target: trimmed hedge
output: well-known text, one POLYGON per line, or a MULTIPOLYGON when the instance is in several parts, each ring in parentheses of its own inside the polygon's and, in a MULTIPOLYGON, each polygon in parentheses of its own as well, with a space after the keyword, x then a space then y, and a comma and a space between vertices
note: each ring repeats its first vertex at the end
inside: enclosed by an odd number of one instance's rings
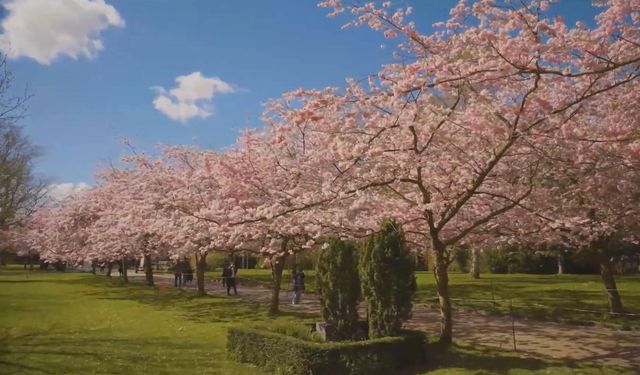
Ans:
POLYGON ((229 328, 228 333, 227 350, 231 358, 237 361, 254 364, 281 375, 311 374, 316 375, 332 375, 389 374, 401 368, 423 364, 426 359, 426 337, 424 333, 415 331, 403 331, 401 336, 380 338, 362 341, 320 343, 303 340, 277 333, 250 328, 229 328))

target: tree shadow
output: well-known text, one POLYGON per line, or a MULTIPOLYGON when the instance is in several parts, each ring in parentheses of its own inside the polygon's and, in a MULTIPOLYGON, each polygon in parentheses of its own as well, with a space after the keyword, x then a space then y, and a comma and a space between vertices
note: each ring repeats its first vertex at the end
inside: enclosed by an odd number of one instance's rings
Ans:
POLYGON ((167 308, 174 308, 178 309, 180 316, 190 321, 201 323, 227 323, 232 324, 236 322, 250 320, 255 323, 267 323, 278 317, 285 317, 304 322, 315 319, 316 315, 302 312, 283 311, 271 315, 268 310, 268 305, 249 302, 236 297, 228 297, 212 295, 197 296, 191 289, 173 288, 162 286, 149 287, 139 282, 124 283, 118 280, 111 281, 95 284, 93 290, 84 294, 94 298, 106 300, 127 300, 149 305, 162 309, 167 308))
POLYGON ((109 373, 167 373, 168 369, 182 368, 187 369, 191 368, 195 359, 206 359, 211 349, 203 346, 196 338, 182 338, 175 340, 165 337, 151 339, 138 337, 115 337, 95 332, 80 331, 78 332, 66 332, 63 336, 46 332, 39 332, 36 336, 32 334, 0 337, 0 373, 33 373, 56 374, 109 373), (11 347, 2 344, 6 339, 11 339, 11 347))
POLYGON ((440 369, 465 372, 470 371, 481 373, 500 374, 512 374, 514 370, 539 371, 553 371, 548 368, 559 367, 578 372, 589 367, 577 361, 547 358, 525 355, 510 354, 481 346, 470 347, 457 343, 447 350, 442 349, 438 343, 429 343, 427 347, 427 362, 422 365, 405 369, 398 372, 399 375, 417 375, 440 369))

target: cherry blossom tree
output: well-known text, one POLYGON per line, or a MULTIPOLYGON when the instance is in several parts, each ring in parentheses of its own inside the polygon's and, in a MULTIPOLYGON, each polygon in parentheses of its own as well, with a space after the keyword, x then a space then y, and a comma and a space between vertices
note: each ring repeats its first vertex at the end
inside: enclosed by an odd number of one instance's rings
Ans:
POLYGON ((196 274, 198 294, 205 295, 205 275, 207 255, 214 251, 227 252, 234 248, 235 241, 234 232, 229 230, 227 224, 230 210, 234 207, 225 204, 224 197, 221 193, 223 186, 220 180, 221 173, 217 169, 221 155, 211 151, 204 151, 189 147, 167 147, 162 150, 162 156, 156 160, 141 156, 128 157, 127 161, 136 164, 136 168, 144 171, 144 177, 140 184, 140 188, 147 202, 146 206, 155 213, 153 226, 148 227, 155 227, 160 239, 169 249, 169 255, 176 260, 193 255, 196 259, 196 274))
MULTIPOLYGON (((548 1, 479 0, 470 5, 460 0, 447 21, 435 25, 437 31, 425 36, 410 20, 411 8, 392 10, 389 2, 346 6, 339 0, 321 2, 336 16, 348 9, 354 17, 346 26, 368 26, 399 42, 396 52, 403 58, 364 80, 349 80, 344 88, 293 91, 268 104, 263 128, 245 133, 234 147, 224 153, 182 147, 166 147, 158 158, 135 154, 125 158, 131 168, 106 172, 100 187, 42 216, 51 235, 34 237, 44 242, 63 239, 40 249, 59 247, 64 255, 85 259, 116 259, 130 255, 149 256, 162 247, 175 259, 192 254, 196 256, 198 293, 205 294, 204 275, 207 255, 213 251, 231 252, 253 247, 272 259, 274 286, 271 311, 277 310, 284 256, 330 236, 358 237, 375 230, 382 219, 389 216, 402 225, 412 245, 432 252, 441 319, 440 342, 451 345, 453 322, 447 268, 454 260, 450 250, 457 245, 480 246, 516 237, 545 233, 600 248, 600 254, 607 254, 613 237, 633 238, 635 229, 630 219, 635 214, 637 101, 640 70, 640 0, 596 1, 602 8, 592 28, 581 22, 569 27, 561 17, 550 17, 548 1), (613 191, 623 193, 608 201, 613 191)), ((603 282, 613 287, 603 260, 603 282)))
POLYGON ((638 33, 640 2, 636 0, 599 2, 603 9, 590 30, 583 22, 570 28, 560 17, 547 18, 547 1, 520 2, 481 0, 468 7, 463 0, 451 11, 452 17, 431 35, 420 34, 414 24, 405 20, 412 9, 391 10, 388 2, 379 7, 372 2, 361 6, 344 6, 341 1, 326 1, 319 5, 333 8, 333 16, 349 9, 356 17, 348 26, 366 26, 383 31, 387 38, 402 38, 399 51, 408 63, 390 64, 364 84, 352 81, 342 94, 312 95, 301 111, 309 111, 319 132, 330 133, 335 137, 326 149, 331 152, 340 178, 348 190, 367 190, 363 195, 384 194, 397 196, 402 221, 413 223, 415 232, 423 233, 435 257, 435 274, 441 309, 442 328, 440 337, 441 343, 450 344, 452 336, 451 302, 449 297, 447 267, 453 259, 447 250, 452 246, 467 241, 493 223, 495 219, 525 202, 537 187, 543 155, 554 150, 554 138, 566 127, 584 118, 579 116, 587 107, 598 108, 613 94, 623 97, 633 91, 640 72, 640 39, 638 33), (327 107, 340 116, 327 116, 327 107))

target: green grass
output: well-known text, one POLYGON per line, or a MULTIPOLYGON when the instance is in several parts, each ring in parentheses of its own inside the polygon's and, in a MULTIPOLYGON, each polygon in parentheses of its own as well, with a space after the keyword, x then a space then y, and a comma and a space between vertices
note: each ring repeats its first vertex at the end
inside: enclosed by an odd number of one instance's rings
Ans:
MULTIPOLYGON (((451 274, 450 291, 455 306, 501 313, 508 313, 512 302, 514 314, 525 317, 575 323, 600 324, 613 325, 617 327, 640 328, 640 316, 613 319, 607 316, 607 302, 599 275, 570 275, 486 274, 477 280, 470 279, 467 274, 451 274), (596 312, 577 311, 579 310, 591 310, 596 312)), ((640 313, 640 276, 617 276, 618 287, 625 307, 629 312, 640 313)), ((419 303, 435 305, 433 298, 436 294, 433 275, 420 272, 417 277, 419 288, 415 299, 419 303)))
MULTIPOLYGON (((454 305, 460 307, 498 313, 508 313, 512 301, 514 314, 529 318, 586 324, 602 324, 635 329, 640 329, 640 316, 612 319, 606 315, 607 303, 600 277, 596 275, 540 275, 518 274, 483 274, 481 278, 476 280, 470 279, 467 274, 450 273, 450 293, 454 301, 454 305), (578 310, 592 310, 597 312, 575 311, 578 310)), ((616 276, 618 286, 624 306, 630 312, 640 314, 640 275, 616 276)), ((434 278, 431 272, 417 272, 418 291, 414 302, 433 306, 437 305, 434 298, 436 294, 434 278)), ((243 270, 239 272, 240 281, 252 284, 271 285, 271 274, 269 270, 243 270)), ((307 292, 315 292, 315 275, 313 270, 305 271, 307 292)), ((291 286, 290 271, 284 271, 282 287, 288 290, 291 286)))
POLYGON ((634 374, 635 372, 629 369, 620 369, 592 367, 581 361, 571 361, 538 357, 529 355, 524 356, 513 353, 501 352, 495 349, 468 346, 458 343, 450 350, 445 353, 439 353, 437 349, 433 349, 432 360, 434 364, 422 370, 410 373, 419 373, 423 375, 490 375, 494 374, 507 375, 540 375, 544 374, 563 375, 595 375, 634 374))
MULTIPOLYGON (((274 317, 268 316, 266 306, 251 305, 234 298, 212 297, 195 297, 188 291, 171 288, 149 288, 139 284, 124 285, 118 281, 88 274, 25 272, 21 270, 0 268, 0 374, 263 374, 260 369, 227 360, 225 350, 227 328, 234 325, 270 327, 277 330, 295 331, 305 324, 317 320, 317 317, 288 313, 274 317)), ((540 374, 612 374, 621 372, 587 367, 578 363, 542 358, 524 357, 495 350, 458 346, 446 354, 432 355, 430 368, 413 370, 405 374, 515 374, 521 375, 540 374)))
POLYGON ((226 360, 226 328, 234 324, 269 324, 273 321, 292 324, 304 321, 304 317, 288 314, 274 319, 268 316, 264 307, 243 303, 236 299, 211 297, 195 298, 188 292, 172 289, 153 289, 138 285, 126 286, 103 277, 86 274, 70 274, 12 271, 0 271, 0 374, 18 373, 33 374, 111 374, 115 373, 182 374, 262 374, 259 369, 226 360))

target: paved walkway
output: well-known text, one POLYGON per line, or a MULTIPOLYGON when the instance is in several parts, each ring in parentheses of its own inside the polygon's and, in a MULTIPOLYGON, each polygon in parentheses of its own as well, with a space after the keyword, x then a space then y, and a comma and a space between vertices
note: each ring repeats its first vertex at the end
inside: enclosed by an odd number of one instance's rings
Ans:
MULTIPOLYGON (((517 350, 521 353, 528 353, 555 358, 594 362, 612 368, 636 370, 640 375, 640 332, 619 331, 602 327, 581 326, 516 318, 514 322, 517 350)), ((488 314, 478 311, 456 310, 454 314, 454 337, 469 344, 489 346, 513 351, 513 335, 510 317, 488 314)), ((437 311, 421 305, 414 306, 412 319, 406 323, 408 328, 423 330, 437 337, 439 330, 439 316, 437 311)), ((281 293, 281 310, 319 314, 320 309, 318 297, 314 294, 305 294, 300 305, 291 305, 292 292, 283 289, 281 293)), ((238 298, 252 303, 269 304, 271 295, 270 289, 263 287, 238 285, 238 298)), ((206 286, 208 294, 222 296, 227 295, 218 282, 209 281, 206 286)), ((163 284, 173 283, 164 275, 157 275, 156 279, 163 284)), ((195 282, 188 287, 195 289, 195 282)))

